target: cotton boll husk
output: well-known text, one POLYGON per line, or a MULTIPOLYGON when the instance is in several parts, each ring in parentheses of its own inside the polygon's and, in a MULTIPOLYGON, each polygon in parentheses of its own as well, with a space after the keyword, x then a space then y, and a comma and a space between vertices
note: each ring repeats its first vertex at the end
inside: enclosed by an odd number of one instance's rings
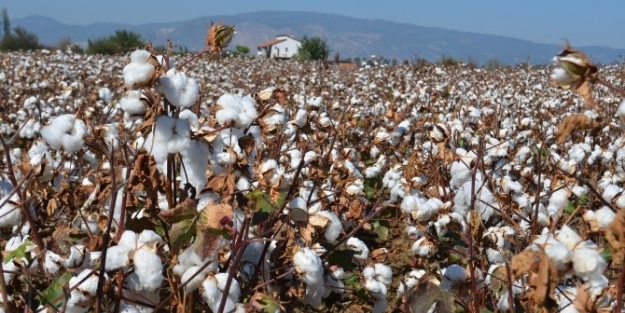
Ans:
POLYGON ((70 255, 64 259, 60 257, 59 262, 63 267, 70 269, 77 268, 85 264, 89 261, 90 257, 90 252, 85 246, 81 245, 75 245, 70 247, 70 255))
POLYGON ((157 254, 151 251, 144 249, 140 249, 135 251, 133 256, 134 270, 137 275, 138 275, 141 286, 145 289, 150 290, 155 290, 161 286, 163 279, 162 273, 163 267, 161 260, 157 254))
POLYGON ((556 236, 556 239, 566 245, 570 250, 574 250, 577 245, 582 241, 582 238, 576 232, 566 225, 563 225, 560 230, 556 236))
POLYGON ((329 219, 329 222, 325 229, 324 235, 326 239, 331 243, 335 242, 340 235, 343 231, 343 229, 341 221, 336 214, 330 211, 322 211, 315 213, 324 216, 329 219))

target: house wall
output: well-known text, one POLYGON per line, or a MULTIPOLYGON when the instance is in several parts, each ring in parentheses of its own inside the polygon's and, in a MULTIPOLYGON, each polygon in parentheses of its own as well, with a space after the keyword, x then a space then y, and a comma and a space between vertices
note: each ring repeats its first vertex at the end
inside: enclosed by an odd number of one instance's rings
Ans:
POLYGON ((287 39, 283 41, 276 44, 271 47, 270 58, 291 58, 298 53, 299 49, 301 46, 300 42, 289 37, 282 37, 276 37, 279 39, 287 39))

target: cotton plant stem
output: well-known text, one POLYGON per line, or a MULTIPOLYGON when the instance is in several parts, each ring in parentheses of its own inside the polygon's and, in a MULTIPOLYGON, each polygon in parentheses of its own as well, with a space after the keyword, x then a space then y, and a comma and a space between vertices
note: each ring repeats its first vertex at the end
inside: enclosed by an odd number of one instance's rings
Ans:
MULTIPOLYGON (((117 182, 115 172, 115 152, 112 148, 109 160, 112 175, 111 186, 112 191, 111 196, 110 206, 108 214, 107 229, 103 236, 101 257, 100 258, 100 268, 98 282, 96 291, 96 295, 101 295, 104 284, 104 280, 106 259, 108 248, 109 243, 111 238, 111 233, 110 235, 115 210, 117 194, 118 193, 117 186, 117 182)), ((99 313, 101 309, 102 303, 101 304, 102 297, 96 297, 96 313, 99 313)))
POLYGON ((217 311, 219 313, 223 313, 227 301, 231 284, 238 269, 238 266, 242 258, 244 252, 249 242, 248 239, 248 233, 250 226, 252 218, 247 214, 244 220, 240 238, 236 244, 235 242, 235 246, 239 245, 237 250, 236 255, 231 265, 228 270, 228 275, 226 283, 223 292, 219 307, 217 311))
POLYGON ((2 305, 4 309, 5 312, 9 312, 9 306, 7 294, 6 283, 4 279, 4 272, 3 268, 1 264, 4 264, 3 256, 4 255, 0 254, 0 284, 2 301, 2 305))
POLYGON ((621 270, 621 271, 618 282, 616 299, 616 301, 617 299, 615 312, 620 313, 622 312, 623 304, 623 290, 625 287, 625 261, 624 263, 621 270))

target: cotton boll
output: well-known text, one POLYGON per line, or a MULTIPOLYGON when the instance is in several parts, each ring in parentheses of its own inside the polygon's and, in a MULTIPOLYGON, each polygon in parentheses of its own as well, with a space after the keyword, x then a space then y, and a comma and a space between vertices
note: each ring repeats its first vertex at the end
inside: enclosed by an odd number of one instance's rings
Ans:
POLYGON ((43 266, 46 272, 52 275, 55 275, 60 269, 60 263, 59 265, 60 256, 57 254, 51 251, 46 251, 44 258, 44 261, 43 266))
POLYGON ((329 219, 329 222, 325 229, 325 233, 324 233, 326 240, 331 243, 335 242, 340 235, 343 231, 343 229, 341 221, 336 214, 330 211, 322 211, 315 213, 325 217, 329 219))
POLYGON ((583 279, 588 279, 592 277, 602 275, 607 265, 604 259, 599 253, 594 245, 595 244, 587 244, 583 242, 580 246, 573 250, 573 254, 572 259, 574 272, 583 279))
POLYGON ((570 249, 565 245, 559 242, 548 246, 545 250, 545 254, 549 257, 555 266, 557 270, 562 272, 566 271, 569 267, 571 262, 572 257, 572 253, 570 249))
POLYGON ((404 294, 406 290, 410 290, 411 289, 418 284, 422 278, 425 274, 425 270, 419 269, 414 269, 409 272, 409 273, 405 275, 403 280, 401 284, 400 284, 398 288, 398 292, 400 295, 404 294))
POLYGON ((144 230, 138 237, 136 243, 137 241, 137 247, 138 249, 145 248, 152 250, 157 246, 155 245, 161 244, 163 241, 162 237, 155 233, 154 231, 150 230, 144 230))
POLYGON ((422 257, 426 257, 431 256, 435 251, 434 247, 435 248, 434 244, 430 242, 427 238, 428 237, 423 237, 414 242, 411 249, 413 253, 413 254, 422 257))
POLYGON ((612 209, 606 206, 605 206, 594 212, 595 213, 596 219, 600 230, 605 230, 614 220, 616 215, 612 210, 612 209))
POLYGON ((130 90, 126 96, 119 101, 120 108, 129 116, 138 115, 143 115, 146 111, 146 106, 145 102, 141 100, 141 91, 137 90, 130 90))
POLYGON ((188 108, 195 104, 199 96, 199 86, 196 80, 186 76, 185 72, 180 72, 173 69, 167 71, 166 76, 162 76, 159 80, 161 84, 159 87, 159 91, 163 93, 169 102, 173 105, 180 108, 188 108))
MULTIPOLYGON (((209 163, 210 151, 209 146, 204 142, 195 140, 191 140, 188 149, 181 152, 182 157, 182 161, 186 170, 180 173, 183 182, 187 182, 193 186, 196 190, 198 192, 203 189, 207 181, 206 173, 209 163)), ((239 179, 239 182, 246 179, 243 177, 239 179)))
POLYGON ((131 249, 123 245, 118 244, 118 245, 110 247, 107 250, 105 268, 106 271, 110 271, 125 267, 129 264, 129 259, 128 255, 131 249))
POLYGON ((132 87, 144 85, 150 82, 154 75, 156 70, 154 66, 148 62, 151 56, 150 52, 144 50, 138 49, 131 53, 130 56, 131 62, 123 68, 123 75, 125 83, 128 87, 132 87))
POLYGON ((133 256, 134 270, 138 276, 142 288, 149 290, 155 290, 161 286, 163 279, 162 273, 163 267, 161 260, 157 254, 151 251, 144 249, 140 249, 135 251, 133 256))
POLYGON ((308 248, 304 248, 294 254, 293 259, 293 263, 295 268, 298 272, 303 274, 303 280, 308 284, 316 284, 323 281, 323 267, 322 262, 317 254, 313 251, 308 248))
POLYGON ((19 200, 16 193, 11 196, 6 196, 0 199, 0 203, 3 205, 0 208, 0 228, 7 228, 15 226, 21 223, 23 218, 22 211, 16 204, 19 200))
POLYGON ((563 225, 556 237, 556 239, 566 245, 568 249, 573 250, 574 250, 577 245, 582 241, 582 238, 576 232, 566 225, 563 225))
POLYGON ((185 271, 181 277, 181 283, 184 284, 185 291, 189 293, 192 292, 200 287, 205 279, 207 271, 200 271, 201 267, 199 266, 191 266, 185 271))
POLYGON ((369 254, 370 250, 369 249, 363 241, 355 237, 350 237, 347 241, 346 243, 348 248, 353 251, 357 253, 359 253, 354 255, 354 257, 358 260, 364 260, 368 259, 369 254))
POLYGON ((375 279, 385 284, 385 285, 389 285, 392 281, 392 269, 388 266, 380 263, 376 263, 374 266, 375 272, 376 274, 375 279))

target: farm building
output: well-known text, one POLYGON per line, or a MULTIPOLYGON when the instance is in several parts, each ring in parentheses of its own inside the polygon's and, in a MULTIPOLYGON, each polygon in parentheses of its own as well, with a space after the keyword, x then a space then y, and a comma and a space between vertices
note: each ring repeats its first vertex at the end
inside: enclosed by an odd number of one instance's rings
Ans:
POLYGON ((275 39, 262 43, 258 45, 258 55, 265 56, 269 58, 282 59, 289 59, 296 55, 301 47, 301 43, 298 39, 291 35, 278 35, 275 39))

